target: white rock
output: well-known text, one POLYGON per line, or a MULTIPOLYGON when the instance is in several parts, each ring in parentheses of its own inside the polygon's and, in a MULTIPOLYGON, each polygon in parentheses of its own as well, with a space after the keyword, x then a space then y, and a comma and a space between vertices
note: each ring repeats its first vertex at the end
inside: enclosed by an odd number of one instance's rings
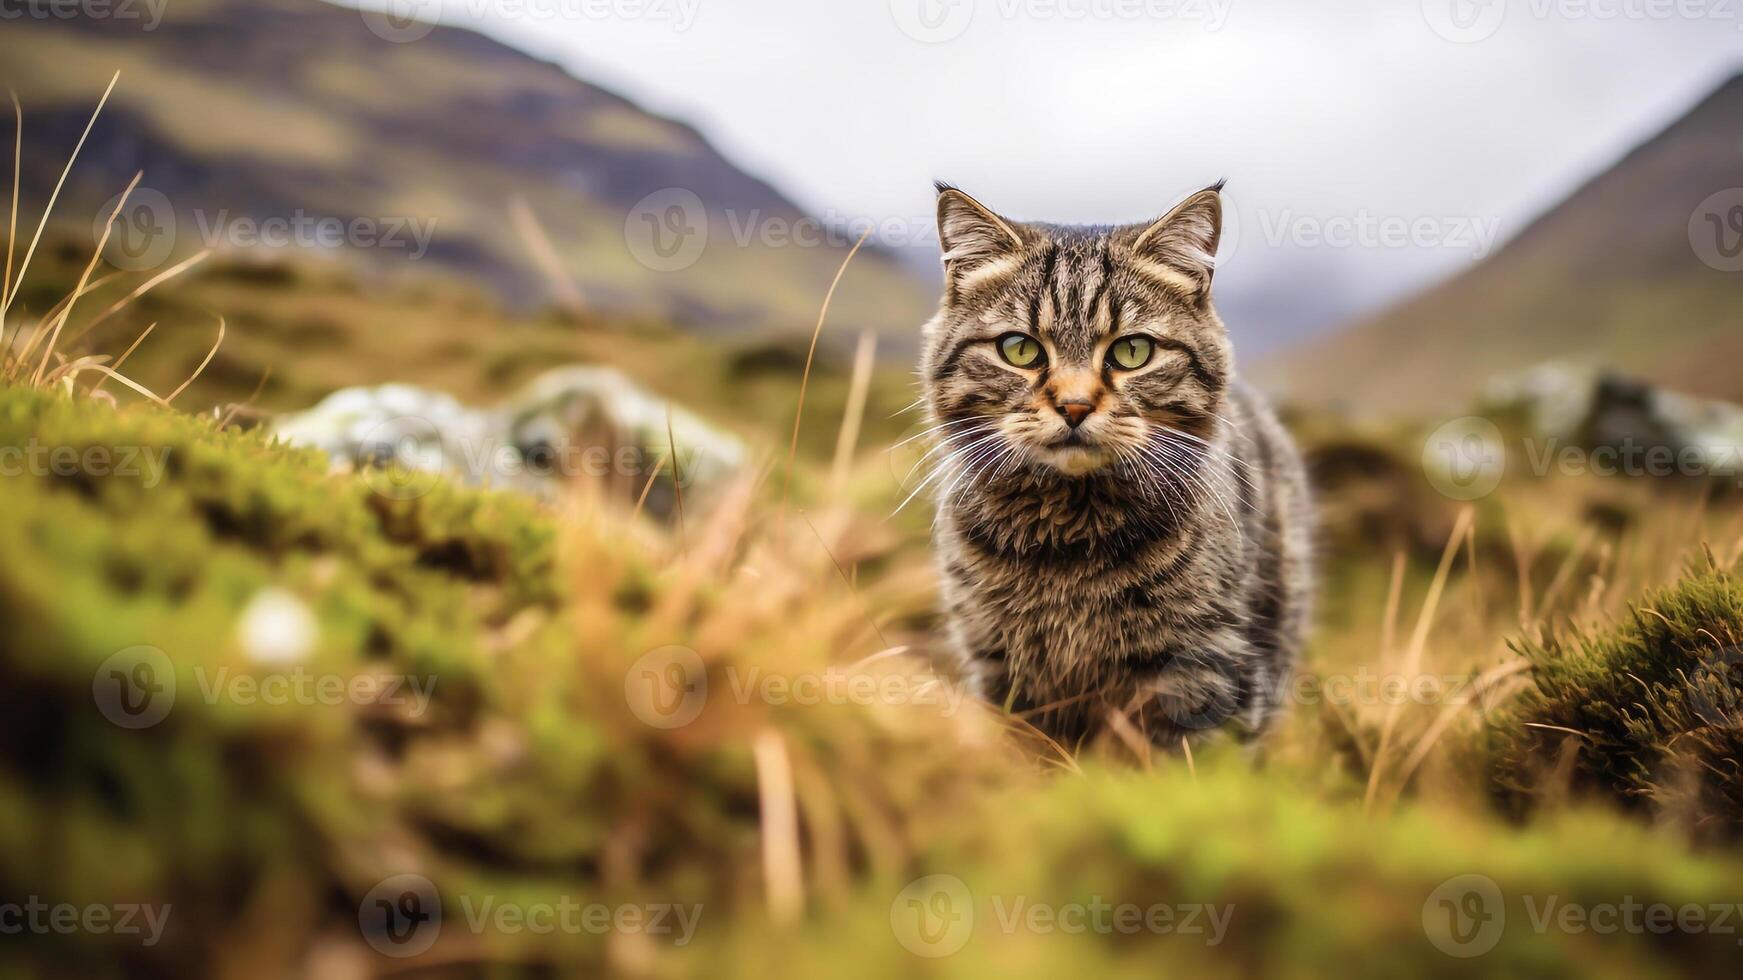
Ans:
POLYGON ((297 664, 307 658, 317 639, 319 628, 315 616, 299 597, 281 588, 269 587, 256 594, 245 608, 239 622, 239 637, 244 652, 251 661, 265 665, 297 664))

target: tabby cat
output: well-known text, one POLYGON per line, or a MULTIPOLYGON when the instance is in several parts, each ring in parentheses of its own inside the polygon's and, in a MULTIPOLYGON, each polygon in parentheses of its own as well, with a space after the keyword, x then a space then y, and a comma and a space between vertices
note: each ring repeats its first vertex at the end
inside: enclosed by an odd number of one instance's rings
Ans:
POLYGON ((1110 228, 1021 223, 1000 217, 960 191, 940 183, 937 205, 947 289, 940 311, 925 327, 921 371, 934 444, 935 532, 951 641, 965 675, 986 699, 1009 708, 1064 744, 1077 745, 1115 725, 1165 746, 1224 726, 1246 737, 1261 732, 1278 716, 1306 627, 1311 589, 1310 508, 1302 465, 1291 440, 1259 395, 1235 381, 1230 341, 1211 301, 1211 280, 1222 227, 1221 183, 1193 195, 1154 223, 1110 228))

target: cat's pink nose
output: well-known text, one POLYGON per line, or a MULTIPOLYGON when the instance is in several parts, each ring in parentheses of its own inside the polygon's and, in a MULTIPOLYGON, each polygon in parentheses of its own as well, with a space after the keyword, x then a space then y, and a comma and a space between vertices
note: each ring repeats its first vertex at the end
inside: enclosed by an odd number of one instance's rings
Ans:
POLYGON ((1093 412, 1094 408, 1092 403, 1085 401, 1070 401, 1061 403, 1056 406, 1057 410, 1065 419, 1070 428, 1075 429, 1093 412))

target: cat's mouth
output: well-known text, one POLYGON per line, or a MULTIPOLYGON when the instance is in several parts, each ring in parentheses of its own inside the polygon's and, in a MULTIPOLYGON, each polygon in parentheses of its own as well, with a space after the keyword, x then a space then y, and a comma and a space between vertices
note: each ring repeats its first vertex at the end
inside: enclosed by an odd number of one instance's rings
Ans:
POLYGON ((1045 446, 1039 455, 1044 462, 1059 471, 1072 476, 1081 476, 1100 469, 1115 461, 1115 456, 1096 441, 1076 431, 1045 446))
POLYGON ((1060 449, 1072 447, 1093 447, 1095 443, 1080 430, 1074 429, 1067 431, 1062 437, 1049 444, 1048 449, 1060 449))

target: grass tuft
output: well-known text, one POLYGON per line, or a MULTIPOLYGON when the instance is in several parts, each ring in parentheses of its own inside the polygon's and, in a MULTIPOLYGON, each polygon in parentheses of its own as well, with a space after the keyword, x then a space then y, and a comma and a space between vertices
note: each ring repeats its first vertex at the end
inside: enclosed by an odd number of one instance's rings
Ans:
POLYGON ((1646 595, 1623 621, 1607 629, 1568 629, 1518 647, 1531 664, 1533 684, 1510 709, 1494 718, 1487 731, 1495 754, 1493 777, 1497 794, 1516 812, 1576 795, 1597 794, 1685 827, 1702 839, 1735 839, 1743 829, 1743 579, 1708 555, 1678 584, 1646 595))

